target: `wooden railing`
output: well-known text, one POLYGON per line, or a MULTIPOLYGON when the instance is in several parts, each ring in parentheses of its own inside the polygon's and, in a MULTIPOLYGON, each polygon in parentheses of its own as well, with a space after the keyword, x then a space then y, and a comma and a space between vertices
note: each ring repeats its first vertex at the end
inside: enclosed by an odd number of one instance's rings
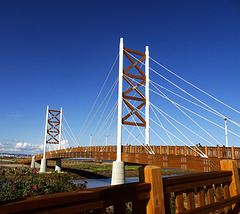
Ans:
MULTIPOLYGON (((156 154, 165 155, 179 155, 186 156, 199 157, 199 155, 196 151, 196 148, 192 147, 182 146, 156 146, 154 145, 147 149, 142 146, 137 146, 127 145, 122 147, 122 153, 139 154, 148 154, 148 151, 151 150, 156 154)), ((94 146, 90 147, 76 147, 49 152, 46 153, 46 159, 53 159, 64 157, 72 157, 75 156, 70 154, 95 152, 102 153, 110 152, 111 153, 116 153, 117 149, 117 146, 94 146)), ((202 147, 201 146, 197 148, 210 158, 214 158, 235 159, 240 159, 240 147, 219 147, 221 146, 213 147, 206 147, 208 146, 202 147)), ((37 162, 43 158, 43 154, 38 155, 34 157, 37 162)), ((20 161, 20 163, 31 163, 31 158, 20 161)))
POLYGON ((233 205, 240 202, 240 192, 239 173, 237 169, 236 161, 223 160, 225 161, 221 161, 221 169, 230 171, 209 172, 205 173, 196 173, 198 174, 180 176, 163 179, 164 192, 165 204, 165 213, 200 213, 204 214, 209 213, 215 213, 216 210, 218 214, 229 213, 239 213, 239 206, 233 205))
POLYGON ((169 214, 174 213, 181 214, 186 213, 197 214, 216 213, 220 214, 227 213, 239 213, 240 193, 240 185, 238 168, 235 160, 225 160, 221 161, 221 171, 201 173, 172 177, 162 179, 161 168, 153 166, 148 166, 140 169, 140 182, 136 183, 104 187, 64 193, 59 193, 50 195, 34 197, 21 201, 0 206, 0 213, 65 213, 83 213, 89 211, 93 213, 105 214, 107 209, 113 209, 115 214, 125 214, 126 204, 131 203, 132 209, 132 213, 143 214, 169 214))

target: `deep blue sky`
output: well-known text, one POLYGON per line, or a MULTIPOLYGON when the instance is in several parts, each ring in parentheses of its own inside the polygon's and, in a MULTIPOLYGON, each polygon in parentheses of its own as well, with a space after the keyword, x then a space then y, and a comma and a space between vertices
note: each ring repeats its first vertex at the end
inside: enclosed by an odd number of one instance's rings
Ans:
MULTIPOLYGON (((134 1, 106 1, 54 0, 48 1, 0 0, 0 73, 1 77, 0 90, 0 151, 13 151, 17 142, 19 150, 23 142, 30 147, 41 143, 46 108, 47 104, 53 109, 63 108, 64 113, 76 136, 80 129, 117 55, 120 36, 124 38, 125 47, 144 52, 145 45, 150 45, 150 55, 181 76, 229 104, 235 108, 240 109, 239 81, 240 73, 240 0, 206 0, 134 1)), ((237 146, 238 142, 230 143, 237 146)))

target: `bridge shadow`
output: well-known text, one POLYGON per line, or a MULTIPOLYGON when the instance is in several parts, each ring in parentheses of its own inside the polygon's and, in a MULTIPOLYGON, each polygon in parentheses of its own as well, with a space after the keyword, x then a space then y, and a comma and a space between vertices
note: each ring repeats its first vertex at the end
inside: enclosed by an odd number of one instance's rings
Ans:
MULTIPOLYGON (((85 178, 108 178, 110 177, 105 175, 94 173, 94 172, 78 169, 68 168, 62 167, 62 171, 67 172, 69 172, 85 178)), ((56 168, 53 166, 49 166, 47 167, 54 170, 56 168)))

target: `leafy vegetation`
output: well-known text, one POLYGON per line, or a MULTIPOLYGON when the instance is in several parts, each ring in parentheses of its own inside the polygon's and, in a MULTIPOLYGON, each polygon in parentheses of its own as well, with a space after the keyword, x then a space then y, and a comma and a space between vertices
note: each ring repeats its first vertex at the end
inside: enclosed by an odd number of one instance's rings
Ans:
POLYGON ((45 178, 39 177, 37 171, 33 169, 25 168, 6 168, 0 167, 0 185, 1 189, 0 196, 0 203, 21 199, 25 197, 29 197, 33 196, 50 194, 55 193, 72 191, 86 188, 86 182, 79 184, 75 184, 70 180, 70 176, 68 172, 61 175, 54 171, 50 176, 50 178, 45 178))

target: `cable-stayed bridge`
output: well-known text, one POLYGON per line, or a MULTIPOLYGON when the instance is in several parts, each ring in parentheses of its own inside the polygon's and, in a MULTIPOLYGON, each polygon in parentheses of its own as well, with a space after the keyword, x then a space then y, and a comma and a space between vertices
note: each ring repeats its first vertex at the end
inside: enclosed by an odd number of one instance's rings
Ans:
MULTIPOLYGON (((47 109, 43 154, 34 157, 36 161, 42 160, 41 171, 46 170, 46 159, 53 159, 59 160, 63 158, 91 158, 116 161, 113 164, 113 170, 117 169, 116 174, 124 174, 124 162, 143 164, 151 164, 161 166, 200 171, 211 171, 219 169, 219 160, 227 158, 239 160, 239 148, 229 147, 229 141, 236 143, 239 141, 239 111, 186 80, 154 59, 149 54, 149 48, 146 47, 145 53, 125 48, 121 38, 118 54, 96 99, 77 137, 75 137, 65 117, 63 116, 66 126, 63 126, 62 111, 52 110, 47 109), (73 143, 64 148, 62 143, 70 139, 73 143), (117 59, 119 63, 118 74, 114 70, 117 59), (65 137, 67 132, 69 138, 65 137)), ((60 169, 60 163, 56 163, 60 169)))

